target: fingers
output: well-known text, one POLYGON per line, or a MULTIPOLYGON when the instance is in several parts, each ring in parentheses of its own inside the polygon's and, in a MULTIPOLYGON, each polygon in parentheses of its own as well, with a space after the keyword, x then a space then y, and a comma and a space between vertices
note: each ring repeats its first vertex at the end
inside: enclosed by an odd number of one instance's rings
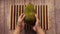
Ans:
POLYGON ((21 29, 22 31, 24 28, 24 26, 25 24, 23 20, 25 16, 23 13, 18 17, 18 22, 16 27, 21 29))
POLYGON ((33 30, 36 31, 36 26, 35 27, 34 25, 33 30))
POLYGON ((17 26, 21 27, 20 28, 24 27, 24 21, 23 20, 25 16, 26 15, 22 14, 18 17, 18 22, 17 26))
POLYGON ((35 14, 36 20, 36 25, 40 25, 40 20, 38 18, 37 14, 35 14))
POLYGON ((35 16, 37 20, 38 18, 37 14, 36 13, 35 16))
POLYGON ((36 27, 40 27, 40 20, 39 20, 37 15, 35 13, 36 20, 35 27, 32 29, 36 30, 36 27))
POLYGON ((23 12, 18 18, 19 20, 23 20, 25 16, 23 12))
POLYGON ((25 15, 23 15, 22 17, 22 21, 24 19, 25 15))
POLYGON ((40 26, 40 20, 38 18, 36 24, 38 26, 40 26))
POLYGON ((21 18, 22 18, 24 14, 23 13, 18 17, 21 18))
POLYGON ((34 31, 38 30, 37 29, 37 27, 40 27, 40 20, 39 20, 37 15, 35 13, 36 21, 35 26, 33 28, 34 31))
POLYGON ((23 20, 25 16, 24 14, 21 14, 18 19, 18 25, 19 25, 23 24, 23 20))

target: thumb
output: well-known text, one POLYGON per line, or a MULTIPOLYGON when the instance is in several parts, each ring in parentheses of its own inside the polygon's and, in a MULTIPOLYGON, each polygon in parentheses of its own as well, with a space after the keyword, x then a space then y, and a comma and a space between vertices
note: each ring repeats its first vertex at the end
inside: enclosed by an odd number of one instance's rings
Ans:
POLYGON ((36 31, 36 27, 34 25, 33 30, 36 31))

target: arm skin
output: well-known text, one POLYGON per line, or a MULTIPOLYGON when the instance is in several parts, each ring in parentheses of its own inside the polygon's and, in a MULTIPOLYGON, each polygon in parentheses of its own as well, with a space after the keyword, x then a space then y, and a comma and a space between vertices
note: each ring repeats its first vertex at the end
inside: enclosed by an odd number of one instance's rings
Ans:
POLYGON ((40 20, 39 20, 37 15, 35 15, 36 17, 36 23, 34 27, 33 28, 37 33, 38 34, 45 34, 44 30, 40 27, 40 20))
POLYGON ((45 34, 45 32, 43 31, 44 30, 39 27, 37 27, 38 29, 37 30, 37 34, 45 34))
POLYGON ((18 27, 14 30, 13 34, 20 34, 21 31, 19 27, 18 27))
MULTIPOLYGON (((20 17, 19 15, 18 22, 18 23, 15 30, 14 30, 13 34, 20 34, 21 32, 24 28, 24 23, 23 19, 24 19, 24 17, 23 13, 20 17), (21 16, 23 15, 23 17, 21 16)), ((34 25, 33 30, 37 32, 37 34, 45 34, 43 30, 40 26, 40 22, 38 21, 40 21, 36 15, 36 21, 37 19, 35 26, 34 25)))
POLYGON ((18 23, 15 30, 14 30, 13 34, 20 34, 21 32, 24 28, 24 21, 23 20, 25 16, 26 15, 22 14, 18 17, 18 23))

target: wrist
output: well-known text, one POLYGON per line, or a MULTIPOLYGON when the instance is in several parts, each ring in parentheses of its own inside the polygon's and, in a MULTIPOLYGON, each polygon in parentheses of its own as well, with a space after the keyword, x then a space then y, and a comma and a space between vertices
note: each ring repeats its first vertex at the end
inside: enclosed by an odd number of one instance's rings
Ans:
POLYGON ((16 29, 14 30, 18 31, 22 31, 22 28, 21 27, 17 25, 16 29))
POLYGON ((37 30, 37 34, 45 34, 44 30, 42 28, 38 27, 37 30))

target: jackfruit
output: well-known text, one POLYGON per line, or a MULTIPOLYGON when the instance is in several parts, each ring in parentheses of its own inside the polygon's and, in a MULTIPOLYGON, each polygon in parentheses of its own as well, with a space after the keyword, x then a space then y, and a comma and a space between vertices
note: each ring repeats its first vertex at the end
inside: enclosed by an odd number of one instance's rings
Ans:
POLYGON ((34 5, 30 3, 31 4, 26 5, 24 13, 25 13, 25 20, 24 18, 25 23, 29 25, 34 26, 36 21, 35 12, 34 5))

